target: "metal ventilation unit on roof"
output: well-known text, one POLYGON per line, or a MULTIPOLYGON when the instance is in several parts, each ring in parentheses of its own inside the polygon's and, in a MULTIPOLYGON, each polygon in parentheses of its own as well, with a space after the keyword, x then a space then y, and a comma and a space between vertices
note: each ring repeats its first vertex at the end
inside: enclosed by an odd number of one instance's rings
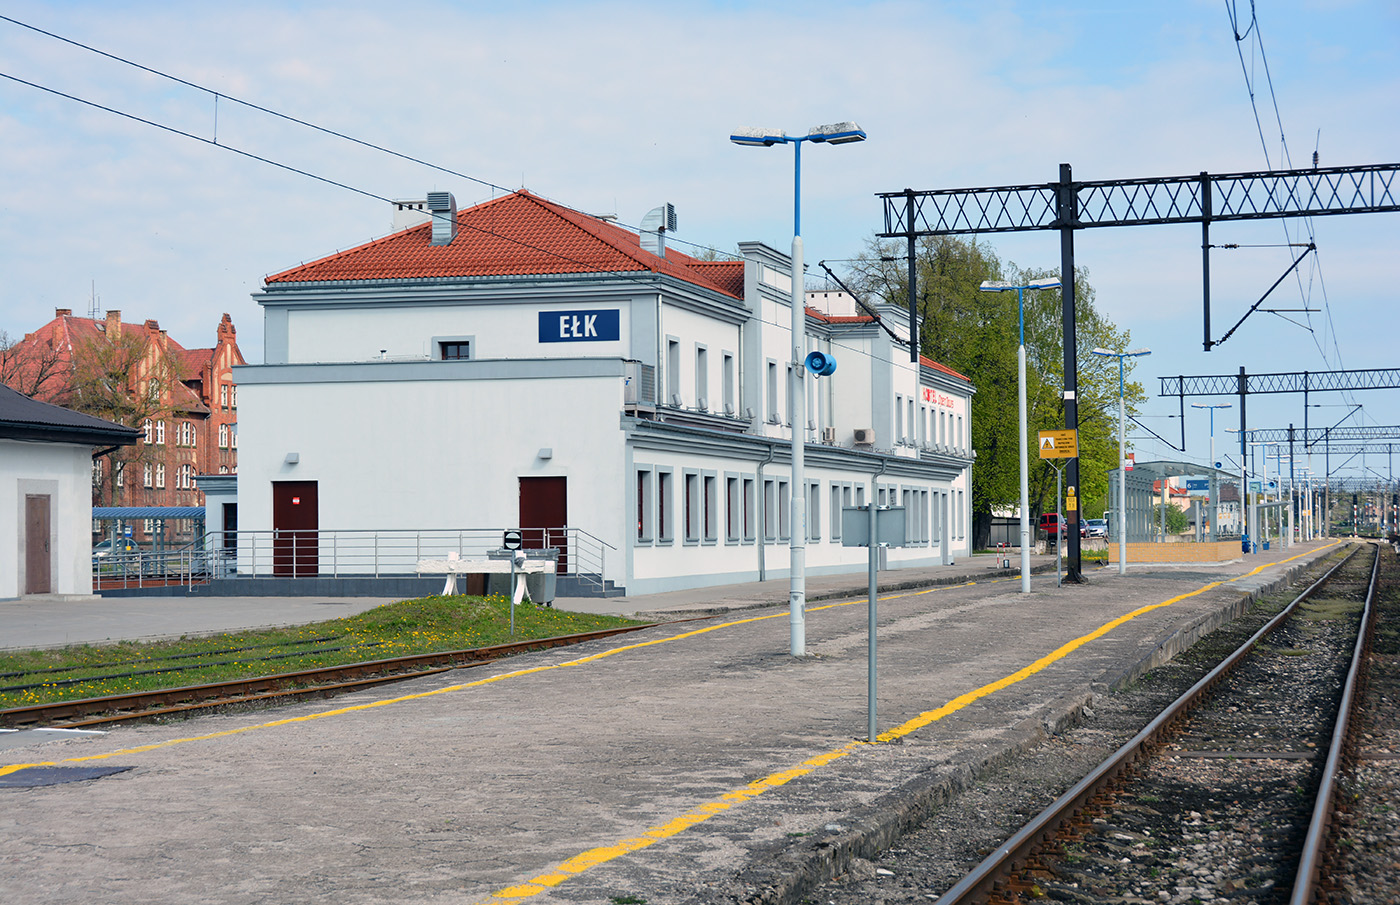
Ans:
POLYGON ((677 230, 677 218, 674 206, 669 202, 650 211, 642 220, 640 238, 641 248, 664 258, 666 252, 665 233, 677 230))
POLYGON ((457 209, 454 196, 448 192, 430 192, 427 196, 427 202, 432 219, 432 232, 430 244, 434 246, 448 245, 455 239, 457 232, 457 209))

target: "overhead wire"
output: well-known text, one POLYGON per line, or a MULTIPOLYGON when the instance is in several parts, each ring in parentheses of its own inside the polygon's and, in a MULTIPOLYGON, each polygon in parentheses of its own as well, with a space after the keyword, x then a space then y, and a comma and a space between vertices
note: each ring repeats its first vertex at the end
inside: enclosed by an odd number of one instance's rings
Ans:
MULTIPOLYGON (((218 101, 222 99, 297 125, 446 174, 461 178, 504 194, 510 194, 513 190, 487 180, 404 153, 226 93, 5 15, 0 14, 0 20, 122 64, 210 95, 214 101, 214 138, 208 139, 133 116, 10 76, 5 77, 74 100, 220 147, 227 147, 217 140, 218 101)), ((712 247, 669 236, 669 241, 733 259, 737 256, 712 247)), ((238 153, 341 187, 339 183, 242 151, 238 153)), ((356 189, 350 189, 383 201, 381 196, 356 189)), ((640 232, 640 225, 621 224, 640 232)))

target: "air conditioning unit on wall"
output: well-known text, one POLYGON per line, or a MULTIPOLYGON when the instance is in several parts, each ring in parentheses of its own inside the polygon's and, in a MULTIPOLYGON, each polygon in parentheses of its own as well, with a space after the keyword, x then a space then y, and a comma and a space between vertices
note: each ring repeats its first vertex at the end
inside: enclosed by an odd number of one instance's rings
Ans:
POLYGON ((875 439, 873 429, 856 429, 854 432, 854 441, 856 445, 873 446, 875 439))
POLYGON ((828 426, 822 429, 822 442, 829 445, 835 444, 836 440, 836 428, 828 426))

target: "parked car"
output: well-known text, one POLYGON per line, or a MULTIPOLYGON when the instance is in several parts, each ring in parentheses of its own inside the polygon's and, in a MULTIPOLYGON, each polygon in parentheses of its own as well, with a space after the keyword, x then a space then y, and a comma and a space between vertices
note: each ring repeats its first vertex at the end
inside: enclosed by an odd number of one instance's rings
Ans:
POLYGON ((1086 532, 1085 536, 1092 538, 1095 537, 1107 537, 1108 529, 1108 524, 1107 519, 1089 519, 1084 522, 1086 532))
POLYGON ((1049 534, 1059 531, 1063 533, 1065 525, 1061 516, 1056 513, 1045 513, 1040 517, 1039 528, 1049 534))
POLYGON ((114 553, 118 555, 140 553, 142 548, 135 542, 128 538, 119 538, 115 540, 109 538, 93 546, 92 551, 92 556, 94 560, 111 557, 114 553))

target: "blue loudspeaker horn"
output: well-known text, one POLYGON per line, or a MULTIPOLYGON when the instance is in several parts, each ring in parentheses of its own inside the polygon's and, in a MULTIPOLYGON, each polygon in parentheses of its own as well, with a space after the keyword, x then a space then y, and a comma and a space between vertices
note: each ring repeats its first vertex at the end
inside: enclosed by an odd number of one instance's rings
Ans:
POLYGON ((831 376, 836 369, 836 360, 828 355, 817 351, 809 354, 804 362, 807 369, 816 376, 831 376))

